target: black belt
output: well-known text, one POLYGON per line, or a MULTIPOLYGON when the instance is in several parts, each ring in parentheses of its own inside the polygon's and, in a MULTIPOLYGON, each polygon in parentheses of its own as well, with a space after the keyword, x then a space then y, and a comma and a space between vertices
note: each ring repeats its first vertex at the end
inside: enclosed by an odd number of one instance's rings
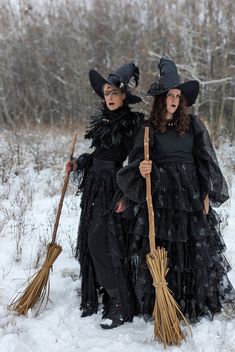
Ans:
POLYGON ((158 165, 170 163, 179 163, 192 164, 194 163, 194 159, 192 157, 188 157, 184 156, 186 157, 161 157, 156 160, 156 164, 158 165))
POLYGON ((94 158, 93 161, 93 166, 95 170, 95 171, 99 171, 103 169, 116 169, 121 167, 122 165, 122 163, 121 162, 117 162, 106 160, 102 160, 94 158))

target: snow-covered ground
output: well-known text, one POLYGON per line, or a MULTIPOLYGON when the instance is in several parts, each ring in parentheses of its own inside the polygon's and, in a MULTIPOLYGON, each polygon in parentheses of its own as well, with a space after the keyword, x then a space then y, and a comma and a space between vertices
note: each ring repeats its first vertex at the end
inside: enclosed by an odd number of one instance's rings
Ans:
MULTIPOLYGON (((75 351, 86 352, 125 352, 140 352, 163 351, 164 347, 153 340, 153 323, 147 323, 141 318, 135 317, 133 323, 127 323, 113 330, 105 331, 100 327, 101 313, 85 318, 80 318, 79 306, 80 302, 79 292, 80 286, 78 262, 73 258, 76 241, 76 235, 80 212, 79 205, 79 197, 74 197, 75 186, 71 183, 65 199, 58 234, 58 243, 62 245, 63 251, 57 259, 50 275, 51 284, 50 299, 46 309, 36 317, 30 311, 27 317, 18 316, 6 308, 27 278, 40 268, 44 261, 45 247, 50 241, 55 214, 63 182, 64 166, 69 136, 62 136, 58 133, 53 135, 49 133, 19 134, 12 135, 6 131, 1 133, 0 140, 1 159, 0 174, 0 280, 0 352, 71 352, 75 351), (5 174, 1 171, 5 167, 5 174)), ((213 352, 235 352, 235 319, 228 316, 224 313, 215 316, 212 322, 202 318, 200 323, 192 326, 192 337, 188 336, 185 342, 178 347, 167 347, 168 351, 213 352)), ((229 275, 232 282, 235 287, 235 177, 233 173, 235 163, 234 156, 235 149, 228 145, 224 145, 220 154, 225 173, 229 181, 232 197, 220 211, 227 223, 224 233, 224 238, 228 248, 227 255, 233 268, 229 275)), ((80 140, 76 148, 79 153, 85 151, 87 146, 80 140)))

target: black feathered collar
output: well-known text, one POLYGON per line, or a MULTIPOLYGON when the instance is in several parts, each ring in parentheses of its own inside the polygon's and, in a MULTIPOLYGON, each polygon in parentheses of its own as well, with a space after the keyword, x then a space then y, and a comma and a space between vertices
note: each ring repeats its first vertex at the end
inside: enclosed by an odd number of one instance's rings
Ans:
POLYGON ((125 105, 114 111, 110 111, 106 106, 101 109, 101 113, 99 115, 91 117, 91 121, 88 130, 85 135, 85 139, 92 139, 91 147, 95 147, 97 150, 101 147, 108 149, 113 146, 119 145, 123 137, 123 136, 132 137, 133 133, 133 129, 137 122, 137 114, 131 111, 127 105, 125 105))

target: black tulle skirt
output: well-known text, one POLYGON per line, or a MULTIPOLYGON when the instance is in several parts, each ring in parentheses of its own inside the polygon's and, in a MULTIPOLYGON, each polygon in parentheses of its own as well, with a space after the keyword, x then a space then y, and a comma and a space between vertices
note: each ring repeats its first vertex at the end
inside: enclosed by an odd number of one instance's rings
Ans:
MULTIPOLYGON (((162 246, 168 251, 169 269, 167 276, 168 287, 172 290, 174 297, 182 309, 183 313, 192 321, 197 321, 199 317, 206 316, 212 319, 214 314, 220 311, 223 302, 231 300, 235 297, 235 292, 227 276, 230 266, 224 255, 225 245, 220 230, 220 220, 218 215, 211 207, 208 214, 204 214, 195 168, 193 164, 185 165, 169 164, 159 168, 160 174, 160 181, 156 192, 153 197, 153 203, 155 212, 156 246, 162 246)), ((134 221, 130 220, 132 224, 129 230, 129 258, 132 270, 132 284, 135 290, 139 314, 151 315, 154 307, 155 294, 151 276, 146 263, 146 254, 150 251, 149 246, 147 212, 147 206, 142 204, 133 206, 134 221)))
POLYGON ((92 313, 96 313, 98 309, 99 294, 103 294, 105 287, 101 287, 96 272, 95 262, 92 259, 88 241, 88 234, 91 229, 92 224, 95 224, 105 232, 101 237, 97 232, 97 246, 99 246, 99 241, 102 239, 107 242, 108 251, 113 267, 113 273, 117 286, 124 314, 124 320, 131 321, 135 311, 135 300, 130 277, 130 265, 127 259, 127 235, 124 224, 125 220, 121 216, 121 215, 111 211, 112 205, 121 197, 116 182, 116 172, 120 166, 111 161, 100 160, 94 159, 86 172, 86 177, 82 179, 83 187, 83 193, 81 203, 81 213, 78 234, 76 256, 80 263, 81 285, 81 304, 80 308, 84 311, 88 309, 92 313), (100 207, 99 216, 93 210, 93 204, 98 201, 100 207))

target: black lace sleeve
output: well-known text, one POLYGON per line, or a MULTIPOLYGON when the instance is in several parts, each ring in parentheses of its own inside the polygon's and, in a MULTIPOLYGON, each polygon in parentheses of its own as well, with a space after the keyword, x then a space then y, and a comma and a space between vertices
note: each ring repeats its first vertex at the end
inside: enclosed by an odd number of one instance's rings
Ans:
MULTIPOLYGON (((146 181, 141 175, 139 171, 139 165, 142 160, 144 160, 144 126, 142 126, 137 134, 133 148, 129 156, 129 161, 128 165, 118 171, 117 176, 117 182, 125 197, 136 203, 141 203, 145 202, 146 198, 146 181)), ((158 171, 156 166, 153 161, 151 177, 152 189, 152 193, 156 192, 158 176, 158 171)), ((150 134, 150 140, 152 140, 151 133, 150 134)), ((150 143, 150 148, 151 150, 152 143, 150 143)))
POLYGON ((227 184, 219 166, 215 151, 211 142, 210 137, 208 131, 202 121, 198 118, 194 116, 192 120, 194 131, 194 141, 193 154, 196 166, 201 190, 202 198, 204 199, 207 193, 208 194, 212 206, 217 207, 226 201, 229 197, 227 184))
POLYGON ((77 170, 73 172, 73 180, 76 184, 77 182, 78 189, 77 194, 83 191, 85 181, 87 173, 92 164, 94 156, 94 152, 92 153, 86 153, 82 154, 76 159, 77 165, 77 170))

